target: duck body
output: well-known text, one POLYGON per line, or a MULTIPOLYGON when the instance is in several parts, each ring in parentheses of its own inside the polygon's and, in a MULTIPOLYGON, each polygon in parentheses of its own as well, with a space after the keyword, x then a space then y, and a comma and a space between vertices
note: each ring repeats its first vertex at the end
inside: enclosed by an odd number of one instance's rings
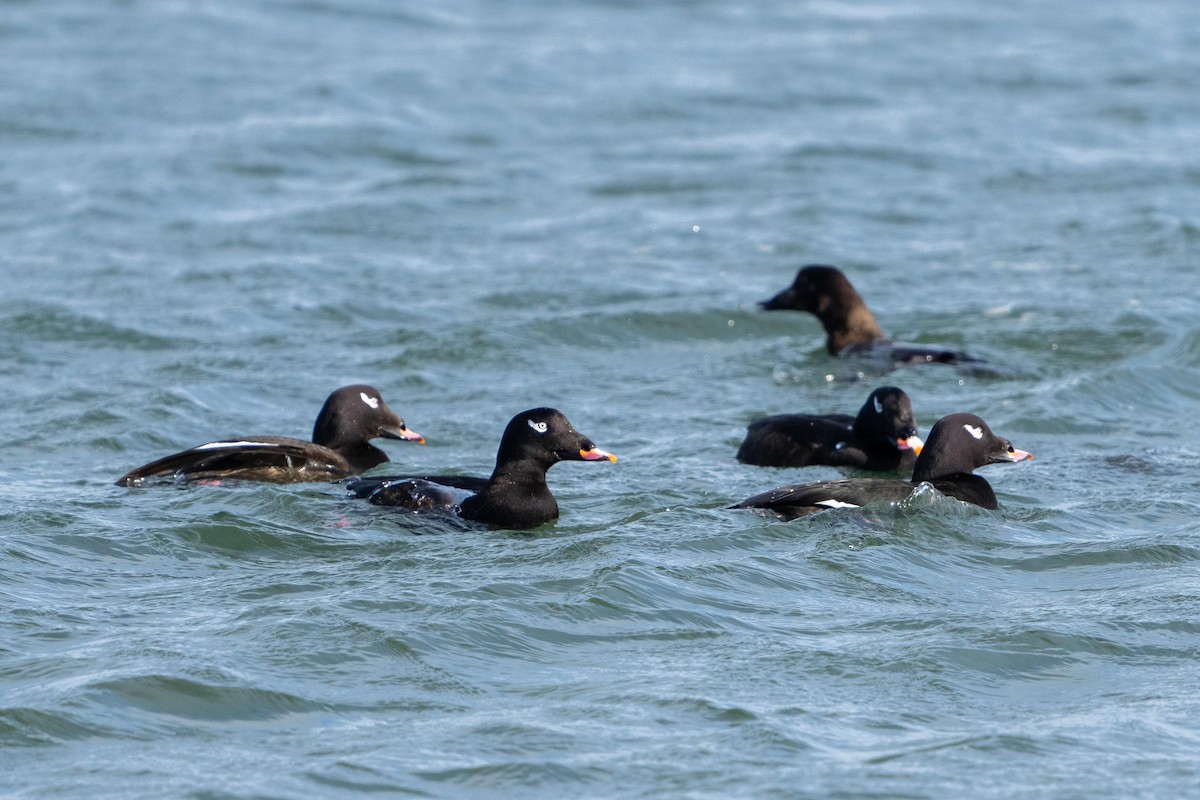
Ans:
POLYGON ((916 463, 911 481, 881 478, 852 478, 781 487, 749 498, 731 507, 763 509, 787 520, 835 508, 859 507, 873 503, 895 503, 907 499, 922 483, 928 483, 941 493, 967 503, 990 509, 999 507, 996 496, 988 481, 972 472, 978 467, 994 463, 1016 462, 1033 458, 1030 453, 1015 449, 1008 440, 995 435, 981 418, 972 414, 951 414, 935 423, 916 463))
POLYGON ((737 454, 739 462, 761 466, 792 467, 815 465, 829 465, 876 471, 911 470, 923 443, 917 435, 910 399, 906 393, 895 387, 880 387, 873 391, 855 417, 842 414, 813 415, 807 414, 784 414, 765 417, 751 423, 737 454))
POLYGON ((433 476, 371 476, 350 480, 346 486, 353 496, 367 499, 374 504, 404 508, 416 512, 437 512, 484 524, 492 528, 519 529, 534 528, 559 518, 558 504, 546 481, 547 470, 560 461, 616 461, 616 456, 597 448, 591 440, 575 431, 565 416, 554 408, 530 409, 513 417, 502 436, 493 473, 489 478, 453 475, 433 476))
POLYGON ((844 358, 852 358, 869 361, 888 371, 901 368, 929 364, 941 364, 969 368, 975 368, 989 364, 986 360, 962 351, 935 346, 899 343, 885 338, 866 344, 850 344, 838 351, 835 355, 844 358))
POLYGON ((403 420, 385 404, 377 390, 367 385, 354 385, 337 389, 327 399, 316 419, 312 441, 280 436, 250 436, 213 441, 152 461, 131 471, 116 481, 119 486, 136 487, 158 482, 186 483, 237 480, 280 483, 331 481, 357 474, 388 461, 386 453, 369 442, 378 437, 424 442, 420 434, 408 429, 403 420))
POLYGON ((353 474, 357 470, 342 453, 301 439, 272 436, 257 436, 211 442, 158 459, 131 471, 116 482, 119 486, 134 487, 156 481, 177 482, 210 482, 224 480, 238 480, 279 483, 331 481, 353 474))

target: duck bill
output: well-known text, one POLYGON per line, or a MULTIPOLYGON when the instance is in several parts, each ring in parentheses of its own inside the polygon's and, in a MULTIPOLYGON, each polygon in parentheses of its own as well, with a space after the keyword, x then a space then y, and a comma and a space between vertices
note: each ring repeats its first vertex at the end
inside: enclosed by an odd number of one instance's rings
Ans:
POLYGON ((426 440, 422 435, 403 426, 389 426, 380 429, 380 435, 385 438, 410 441, 413 441, 419 444, 425 444, 426 440))
POLYGON ((589 461, 608 460, 615 463, 618 456, 603 450, 593 447, 585 450, 581 449, 578 454, 582 460, 589 461))
POLYGON ((792 307, 795 301, 795 291, 789 287, 768 299, 758 303, 760 307, 767 311, 778 310, 786 310, 792 307))
POLYGON ((1007 461, 1018 462, 1028 460, 1033 460, 1034 458, 1033 454, 1029 452, 1017 449, 1015 449, 1010 453, 1006 454, 1007 461))
POLYGON ((906 438, 897 439, 896 444, 897 449, 901 451, 912 450, 916 455, 920 455, 925 443, 916 435, 913 435, 906 438))

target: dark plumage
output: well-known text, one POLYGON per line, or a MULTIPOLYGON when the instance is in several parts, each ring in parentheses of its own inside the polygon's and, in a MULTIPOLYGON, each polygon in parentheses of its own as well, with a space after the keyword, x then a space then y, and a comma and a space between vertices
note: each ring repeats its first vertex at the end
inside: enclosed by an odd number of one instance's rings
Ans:
POLYGON ((934 425, 917 461, 911 481, 876 478, 862 478, 828 481, 779 488, 750 498, 730 507, 767 509, 787 520, 832 508, 861 506, 875 502, 898 502, 904 500, 922 483, 927 482, 943 494, 990 510, 998 507, 996 496, 986 480, 972 473, 974 469, 988 464, 1020 461, 1032 458, 1030 453, 1015 449, 1008 440, 995 435, 981 418, 972 414, 952 414, 941 419, 934 425))
POLYGON ((736 456, 740 462, 761 466, 792 467, 812 465, 831 465, 878 471, 911 470, 923 444, 918 436, 909 396, 897 387, 879 387, 872 392, 855 417, 842 414, 821 415, 789 414, 769 416, 752 422, 736 456))
POLYGON ((347 487, 354 495, 379 505, 396 506, 416 511, 438 511, 452 514, 496 528, 517 529, 533 528, 556 519, 559 515, 557 503, 546 482, 546 471, 559 461, 570 460, 584 461, 617 460, 612 454, 596 448, 590 439, 576 432, 563 414, 553 408, 536 408, 518 414, 508 423, 500 442, 494 471, 489 479, 467 476, 399 476, 358 478, 348 482, 347 487))
POLYGON ((232 479, 282 483, 334 480, 356 474, 388 461, 387 455, 368 441, 378 437, 425 442, 421 435, 408 429, 403 420, 384 403, 377 389, 364 384, 339 388, 328 397, 315 422, 312 441, 276 436, 254 436, 210 442, 154 461, 137 468, 115 482, 121 486, 140 486, 151 480, 186 482, 232 479))
POLYGON ((928 363, 939 363, 957 365, 986 365, 986 360, 961 352, 942 348, 899 344, 888 339, 861 297, 841 271, 833 266, 809 265, 800 269, 792 285, 760 304, 766 311, 789 310, 808 312, 817 316, 827 333, 826 348, 834 356, 859 356, 888 361, 893 368, 928 363))

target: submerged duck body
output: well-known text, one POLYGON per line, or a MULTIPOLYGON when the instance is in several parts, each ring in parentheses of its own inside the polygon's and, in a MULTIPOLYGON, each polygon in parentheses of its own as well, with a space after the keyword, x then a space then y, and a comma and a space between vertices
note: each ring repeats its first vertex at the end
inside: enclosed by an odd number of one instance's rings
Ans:
POLYGON ((529 529, 557 519, 559 512, 557 502, 546 483, 546 472, 559 461, 617 461, 616 456, 596 447, 593 441, 575 431, 566 417, 556 409, 543 407, 525 411, 513 417, 502 435, 492 475, 487 479, 471 476, 389 476, 357 478, 347 482, 347 488, 354 496, 367 499, 374 504, 399 507, 418 512, 438 512, 503 529, 529 529))
POLYGON ((238 480, 280 483, 331 481, 357 474, 388 461, 386 453, 370 443, 371 438, 386 438, 424 443, 422 435, 408 429, 403 419, 384 403, 378 390, 368 385, 353 385, 337 389, 328 397, 316 419, 312 441, 280 436, 251 436, 209 442, 150 462, 131 471, 116 481, 118 486, 135 487, 157 482, 181 483, 238 480))
POLYGON ((741 462, 760 466, 791 467, 814 465, 830 465, 877 471, 911 470, 924 443, 918 437, 909 396, 897 387, 879 387, 872 392, 855 417, 842 414, 819 415, 799 414, 773 415, 756 420, 748 426, 747 434, 738 451, 737 458, 741 462))
POLYGON ((759 305, 767 311, 788 310, 812 313, 820 320, 827 334, 826 347, 830 354, 843 357, 856 357, 881 362, 889 369, 931 363, 967 366, 986 365, 986 360, 953 349, 897 343, 887 337, 859 293, 837 267, 824 265, 808 265, 800 269, 792 285, 759 305))
POLYGON ((953 414, 942 418, 933 427, 916 463, 912 481, 878 478, 853 478, 782 487, 751 497, 729 508, 765 509, 787 520, 835 508, 859 507, 871 503, 903 501, 923 483, 929 483, 941 493, 964 502, 990 509, 998 508, 997 497, 985 478, 973 474, 973 469, 990 464, 1022 461, 1033 457, 1029 452, 1015 449, 1009 441, 994 434, 982 419, 972 414, 953 414))

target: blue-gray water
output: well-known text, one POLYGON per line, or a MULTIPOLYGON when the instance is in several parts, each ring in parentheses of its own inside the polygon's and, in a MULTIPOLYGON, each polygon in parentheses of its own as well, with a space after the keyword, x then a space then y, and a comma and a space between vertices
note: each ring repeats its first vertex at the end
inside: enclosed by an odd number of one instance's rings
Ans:
POLYGON ((1200 260, 1200 4, 1109 2, 521 2, 9 2, 0 2, 0 435, 0 796, 21 798, 664 797, 719 798, 1182 797, 1200 787, 1200 260), (965 348, 1011 370, 988 379, 936 368, 888 376, 912 395, 922 433, 943 413, 973 410, 1037 460, 983 469, 1002 499, 997 513, 923 499, 900 511, 838 512, 785 524, 723 506, 774 485, 839 475, 832 469, 765 470, 732 459, 746 422, 767 412, 857 410, 871 384, 837 382, 815 318, 755 309, 812 261, 843 265, 892 336, 965 348), (558 465, 549 473, 563 516, 530 535, 461 531, 348 501, 336 485, 125 490, 110 483, 133 465, 212 438, 257 432, 304 436, 331 388, 369 381, 430 444, 383 443, 404 471, 489 471, 502 425, 521 408, 554 404, 620 463, 558 465))

